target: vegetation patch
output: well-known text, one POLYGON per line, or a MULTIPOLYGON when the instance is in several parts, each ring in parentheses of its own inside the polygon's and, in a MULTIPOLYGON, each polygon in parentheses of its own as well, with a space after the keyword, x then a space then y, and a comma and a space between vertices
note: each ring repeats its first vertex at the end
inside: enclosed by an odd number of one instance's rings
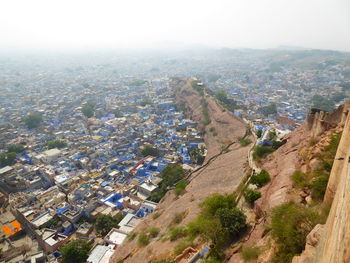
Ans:
POLYGON ((256 160, 258 160, 264 158, 271 153, 275 151, 272 147, 268 146, 260 146, 258 145, 254 147, 253 155, 253 159, 256 160))
POLYGON ((48 149, 59 148, 59 149, 62 148, 66 147, 67 145, 65 141, 56 139, 57 140, 52 140, 48 142, 47 147, 48 145, 48 149))
POLYGON ((243 147, 248 146, 251 142, 252 141, 248 138, 239 138, 238 140, 241 146, 243 147))
POLYGON ((159 202, 161 200, 168 190, 168 187, 172 187, 177 182, 178 182, 184 178, 185 174, 185 173, 181 165, 177 164, 178 165, 168 165, 162 172, 160 176, 163 179, 159 185, 159 189, 151 195, 150 200, 155 202, 159 202))
POLYGON ((179 196, 185 193, 185 189, 186 187, 189 183, 189 181, 185 179, 179 182, 175 185, 175 189, 174 192, 176 196, 179 196))
POLYGON ((324 223, 326 219, 325 217, 314 209, 305 207, 304 206, 292 203, 288 203, 276 207, 272 210, 271 221, 271 233, 277 244, 278 251, 277 252, 273 262, 290 262, 295 255, 298 255, 305 249, 306 237, 316 224, 324 223))
POLYGON ((94 223, 96 231, 99 235, 103 236, 107 235, 112 228, 118 228, 119 221, 120 222, 124 217, 123 215, 115 216, 115 217, 108 215, 101 215, 97 217, 95 223, 94 223))
POLYGON ((245 190, 244 193, 245 200, 250 204, 254 204, 255 201, 261 197, 261 193, 258 191, 251 189, 250 190, 249 188, 245 190))
POLYGON ((244 247, 241 252, 241 258, 246 262, 254 261, 254 260, 258 259, 258 258, 262 251, 260 250, 262 249, 256 246, 250 246, 248 247, 244 247))
POLYGON ((25 117, 24 118, 23 120, 26 126, 30 129, 37 128, 42 122, 42 115, 33 113, 34 114, 30 114, 25 117))
POLYGON ((298 170, 291 175, 291 178, 293 182, 293 186, 297 188, 302 188, 308 185, 306 182, 307 175, 304 173, 298 170))
POLYGON ((266 170, 262 170, 260 173, 256 174, 254 174, 251 178, 250 183, 255 185, 259 187, 261 187, 268 183, 270 180, 270 175, 266 170))
POLYGON ((71 262, 77 263, 81 263, 85 262, 88 257, 89 252, 92 247, 92 243, 84 239, 78 239, 71 241, 63 246, 60 251, 61 251, 62 257, 62 262, 65 263, 73 263, 71 262))

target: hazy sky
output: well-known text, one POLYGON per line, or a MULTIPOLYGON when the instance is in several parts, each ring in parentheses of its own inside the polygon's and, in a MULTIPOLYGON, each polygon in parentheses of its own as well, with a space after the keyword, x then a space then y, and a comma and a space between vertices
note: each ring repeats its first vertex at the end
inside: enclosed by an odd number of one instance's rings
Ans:
POLYGON ((350 51, 350 0, 212 0, 71 0, 0 0, 0 47, 27 48, 51 48, 55 49, 70 48, 127 48, 152 47, 159 46, 174 42, 190 45, 200 45, 220 47, 237 47, 268 48, 280 45, 298 46, 312 48, 343 50, 350 51))

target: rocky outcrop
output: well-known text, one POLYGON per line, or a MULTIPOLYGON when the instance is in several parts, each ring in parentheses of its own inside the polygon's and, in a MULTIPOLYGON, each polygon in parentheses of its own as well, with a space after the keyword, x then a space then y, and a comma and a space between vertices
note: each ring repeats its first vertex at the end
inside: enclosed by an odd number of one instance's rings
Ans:
POLYGON ((331 112, 325 112, 314 108, 309 111, 307 115, 306 122, 308 130, 310 130, 313 137, 317 136, 321 134, 325 131, 330 129, 331 128, 339 125, 343 125, 345 123, 350 107, 350 101, 348 101, 344 103, 346 104, 341 105, 335 110, 331 112))
POLYGON ((307 245, 303 253, 299 256, 294 258, 293 263, 337 263, 350 262, 350 252, 349 248, 350 244, 350 174, 349 170, 350 162, 350 116, 348 108, 348 101, 342 108, 342 118, 338 125, 344 126, 342 136, 338 148, 330 176, 325 196, 324 202, 331 204, 331 209, 322 231, 317 226, 312 232, 318 234, 318 240, 317 244, 307 245))

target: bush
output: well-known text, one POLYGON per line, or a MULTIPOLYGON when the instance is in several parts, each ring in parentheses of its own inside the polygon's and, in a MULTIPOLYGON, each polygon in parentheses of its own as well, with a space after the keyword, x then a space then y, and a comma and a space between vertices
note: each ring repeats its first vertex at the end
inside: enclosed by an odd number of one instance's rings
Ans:
POLYGON ((256 160, 262 158, 264 158, 269 154, 273 152, 274 152, 275 149, 271 148, 273 147, 265 146, 256 146, 254 147, 253 158, 256 160))
POLYGON ((177 224, 181 223, 184 218, 186 213, 185 212, 184 210, 183 212, 175 213, 173 218, 171 224, 177 224))
POLYGON ((235 199, 233 195, 231 194, 219 195, 221 194, 212 194, 212 195, 206 198, 200 205, 202 209, 202 213, 209 216, 215 216, 216 213, 218 209, 223 208, 227 208, 231 209, 235 207, 236 205, 235 199))
POLYGON ((258 259, 259 256, 261 252, 260 248, 255 246, 251 246, 253 247, 246 247, 242 249, 241 254, 242 259, 246 262, 252 261, 258 259))
POLYGON ((307 185, 306 178, 306 174, 300 171, 296 171, 292 174, 291 178, 293 182, 294 187, 301 188, 307 185))
POLYGON ((271 229, 271 233, 277 244, 278 251, 276 254, 275 262, 291 262, 292 258, 302 252, 305 246, 306 241, 306 237, 316 224, 324 223, 324 217, 323 217, 312 209, 308 208, 292 203, 288 203, 276 207, 272 210, 271 229))
POLYGON ((169 237, 170 241, 174 241, 182 237, 185 237, 186 235, 186 229, 182 226, 177 226, 175 227, 171 227, 169 230, 169 237))
POLYGON ((159 212, 155 212, 154 214, 153 212, 152 219, 156 220, 154 219, 157 219, 159 217, 161 217, 159 216, 163 213, 159 212))
POLYGON ((251 204, 253 204, 255 201, 256 200, 260 198, 261 197, 261 193, 258 191, 251 189, 246 189, 244 192, 244 196, 246 201, 251 204))
POLYGON ((261 138, 263 130, 262 132, 262 129, 260 129, 256 131, 256 134, 257 138, 261 138))
POLYGON ((321 176, 317 178, 311 183, 311 195, 313 199, 322 200, 326 191, 327 186, 329 177, 325 176, 321 176))
POLYGON ((184 240, 182 241, 176 245, 173 252, 174 256, 176 256, 182 253, 186 248, 191 246, 192 244, 191 242, 187 240, 184 240))
POLYGON ((270 181, 270 177, 269 173, 265 170, 262 170, 260 173, 256 174, 254 174, 251 178, 250 183, 255 185, 259 187, 261 187, 268 183, 270 181))
POLYGON ((221 225, 225 231, 227 231, 231 237, 235 238, 247 227, 245 214, 239 209, 237 208, 230 208, 232 209, 226 208, 222 208, 217 211, 217 214, 220 220, 221 225))
POLYGON ((127 236, 127 240, 131 241, 134 240, 137 235, 137 233, 135 232, 130 232, 127 236))
POLYGON ((149 233, 150 237, 154 238, 157 237, 160 231, 160 229, 156 227, 152 227, 149 229, 149 233))
POLYGON ((183 180, 176 184, 175 189, 174 191, 176 196, 182 195, 185 191, 185 189, 189 182, 187 181, 189 180, 183 180))
POLYGON ((248 146, 251 142, 252 141, 248 138, 239 138, 239 142, 242 147, 248 146))
POLYGON ((149 244, 150 239, 149 235, 146 234, 148 233, 142 232, 141 232, 138 237, 137 242, 138 246, 141 247, 145 246, 149 244))

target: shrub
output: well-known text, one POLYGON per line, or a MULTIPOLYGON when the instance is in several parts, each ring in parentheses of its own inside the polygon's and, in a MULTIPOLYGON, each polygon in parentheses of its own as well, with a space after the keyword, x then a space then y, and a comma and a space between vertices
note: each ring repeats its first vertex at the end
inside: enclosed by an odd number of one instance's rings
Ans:
POLYGON ((135 232, 130 232, 127 236, 127 240, 131 241, 134 240, 137 235, 137 233, 135 232))
POLYGON ((242 259, 247 262, 252 261, 258 259, 259 256, 261 252, 261 249, 259 247, 253 246, 251 247, 246 247, 242 249, 241 254, 242 259))
POLYGON ((186 235, 186 231, 185 227, 181 226, 177 226, 175 227, 171 227, 169 230, 169 239, 172 241, 174 241, 182 237, 185 237, 186 235))
POLYGON ((173 251, 174 256, 176 256, 183 252, 186 248, 191 246, 192 244, 191 242, 187 240, 184 240, 182 241, 176 245, 173 251))
POLYGON ((255 201, 256 200, 260 198, 261 197, 261 193, 258 191, 251 189, 246 189, 244 192, 244 196, 247 202, 251 204, 253 204, 255 201))
POLYGON ((275 260, 277 262, 291 262, 291 259, 296 255, 301 253, 305 247, 306 237, 316 224, 325 222, 323 217, 312 209, 308 208, 292 203, 288 203, 276 207, 272 210, 271 221, 271 233, 277 244, 278 251, 275 260))
POLYGON ((189 182, 187 180, 184 180, 180 181, 180 182, 176 184, 175 189, 174 191, 176 196, 182 195, 185 191, 185 189, 189 182))
POLYGON ((148 245, 149 243, 150 238, 148 234, 147 236, 147 233, 143 232, 141 232, 138 237, 137 243, 139 247, 142 247, 148 245))
POLYGON ((232 237, 236 237, 247 227, 245 214, 239 209, 237 208, 230 208, 232 209, 226 208, 222 208, 217 211, 217 214, 220 220, 220 222, 224 230, 226 230, 232 237))
POLYGON ((313 199, 322 200, 326 191, 327 186, 329 177, 325 176, 320 176, 313 181, 311 185, 311 195, 313 199))
POLYGON ((154 219, 154 220, 161 216, 162 213, 160 212, 155 212, 154 214, 153 212, 152 219, 154 219))
POLYGON ((212 194, 212 195, 206 198, 200 205, 202 209, 202 213, 210 216, 214 216, 219 208, 228 208, 230 209, 235 207, 236 205, 234 196, 231 194, 219 195, 221 194, 212 194))
POLYGON ((171 224, 177 224, 181 223, 181 222, 184 218, 186 213, 185 212, 184 210, 183 212, 181 212, 175 213, 173 218, 171 224))
POLYGON ((262 129, 260 129, 256 131, 256 136, 259 138, 261 138, 262 134, 262 129))
POLYGON ((307 182, 306 184, 306 174, 300 171, 296 171, 292 174, 291 178, 293 182, 293 185, 296 187, 301 188, 305 186, 306 186, 307 182))
POLYGON ((268 183, 270 181, 270 177, 269 173, 265 170, 262 170, 260 173, 256 174, 254 174, 251 178, 250 183, 255 185, 259 187, 261 187, 268 183))
POLYGON ((157 237, 160 231, 160 229, 156 227, 152 227, 149 229, 149 233, 150 237, 154 238, 157 237))
POLYGON ((253 158, 256 160, 261 158, 265 158, 266 156, 274 151, 274 149, 270 147, 266 146, 256 146, 254 147, 253 158))
POLYGON ((252 141, 248 138, 239 138, 239 142, 242 147, 248 146, 251 142, 252 141))

